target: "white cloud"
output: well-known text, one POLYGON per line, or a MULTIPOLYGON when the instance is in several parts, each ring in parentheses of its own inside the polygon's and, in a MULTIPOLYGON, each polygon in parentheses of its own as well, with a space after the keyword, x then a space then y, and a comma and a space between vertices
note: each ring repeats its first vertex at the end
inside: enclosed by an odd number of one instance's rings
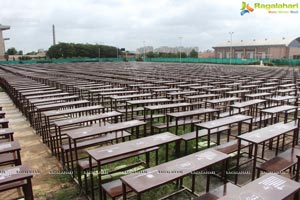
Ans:
MULTIPOLYGON (((52 24, 56 24, 56 35, 57 41, 64 42, 101 43, 123 47, 130 50, 134 50, 142 45, 144 40, 147 45, 160 46, 168 45, 173 46, 179 45, 179 36, 183 37, 182 44, 186 46, 197 46, 201 49, 207 49, 229 39, 229 30, 234 32, 233 39, 244 40, 259 38, 296 37, 300 35, 299 30, 300 14, 282 14, 272 15, 263 10, 256 10, 252 13, 240 16, 241 1, 233 0, 222 1, 198 0, 153 0, 149 1, 131 0, 55 0, 47 1, 29 0, 25 1, 15 0, 13 5, 8 1, 1 1, 0 23, 10 25, 12 29, 4 32, 5 37, 9 37, 11 41, 6 41, 6 47, 15 47, 26 52, 41 48, 48 49, 52 42, 52 24)), ((275 0, 265 0, 262 2, 280 2, 275 0)), ((249 0, 250 5, 260 1, 249 0)), ((292 0, 284 2, 298 2, 292 0)))

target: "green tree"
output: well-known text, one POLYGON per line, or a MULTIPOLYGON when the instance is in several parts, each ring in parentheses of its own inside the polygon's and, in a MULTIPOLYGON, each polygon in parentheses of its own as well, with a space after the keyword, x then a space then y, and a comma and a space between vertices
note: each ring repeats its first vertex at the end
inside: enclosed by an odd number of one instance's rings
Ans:
MULTIPOLYGON (((99 56, 99 48, 100 50, 100 57, 103 58, 109 58, 114 57, 114 59, 117 55, 117 48, 115 47, 103 45, 84 44, 66 43, 58 43, 60 44, 53 45, 49 48, 47 52, 47 56, 50 58, 71 58, 75 57, 92 58, 98 58, 99 56)), ((119 56, 121 56, 122 55, 120 50, 118 49, 119 56)))
POLYGON ((19 50, 17 54, 19 55, 23 55, 23 51, 21 50, 19 50))
POLYGON ((198 58, 198 52, 193 49, 190 53, 189 56, 190 57, 194 58, 198 58))
POLYGON ((13 47, 8 49, 7 50, 7 54, 10 55, 16 55, 17 54, 17 50, 13 47))
POLYGON ((146 53, 146 57, 149 58, 154 58, 155 56, 154 52, 150 51, 151 52, 146 53))

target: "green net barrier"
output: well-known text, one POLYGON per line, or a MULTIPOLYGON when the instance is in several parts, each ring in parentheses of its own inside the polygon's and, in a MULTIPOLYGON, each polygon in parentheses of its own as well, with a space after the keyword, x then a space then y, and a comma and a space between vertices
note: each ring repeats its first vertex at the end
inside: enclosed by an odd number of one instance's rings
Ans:
MULTIPOLYGON (((257 59, 236 59, 222 58, 224 59, 216 58, 161 58, 145 58, 144 61, 147 62, 160 62, 193 63, 202 63, 221 64, 244 65, 259 65, 261 60, 257 59)), ((35 60, 26 60, 4 61, 0 61, 0 64, 27 64, 50 63, 63 63, 84 62, 119 62, 128 61, 130 62, 139 61, 135 58, 126 58, 128 59, 120 58, 70 58, 68 59, 57 59, 35 60)), ((284 66, 300 66, 300 59, 264 59, 263 62, 265 65, 284 66)))

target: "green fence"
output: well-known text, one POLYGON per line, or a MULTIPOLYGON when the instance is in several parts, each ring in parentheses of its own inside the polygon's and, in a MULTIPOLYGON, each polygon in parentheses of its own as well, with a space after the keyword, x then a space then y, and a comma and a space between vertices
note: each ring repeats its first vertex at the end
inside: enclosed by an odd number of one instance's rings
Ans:
MULTIPOLYGON (((82 62, 122 62, 123 60, 123 58, 72 58, 68 59, 55 59, 37 60, 24 60, 6 61, 0 61, 0 64, 29 64, 46 63, 65 63, 82 62)), ((132 61, 134 61, 133 60, 129 60, 132 61)), ((135 62, 135 57, 134 59, 135 62)))
MULTIPOLYGON (((255 59, 232 59, 226 58, 222 59, 216 58, 164 58, 145 58, 144 61, 147 62, 173 62, 180 63, 178 62, 187 63, 208 63, 223 64, 244 65, 259 64, 261 60, 255 59)), ((122 62, 125 60, 122 58, 72 58, 68 59, 59 59, 37 60, 27 60, 5 61, 0 61, 0 64, 26 64, 49 63, 62 63, 85 62, 122 62)), ((264 64, 278 66, 300 66, 300 59, 264 59, 263 62, 264 64)), ((131 61, 137 61, 136 58, 129 58, 126 60, 131 61)))
POLYGON ((174 58, 146 58, 145 61, 152 62, 173 62, 192 63, 207 63, 226 64, 235 64, 242 65, 254 63, 258 63, 259 61, 260 60, 254 59, 246 59, 248 60, 242 59, 231 59, 223 58, 225 59, 213 58, 174 58))

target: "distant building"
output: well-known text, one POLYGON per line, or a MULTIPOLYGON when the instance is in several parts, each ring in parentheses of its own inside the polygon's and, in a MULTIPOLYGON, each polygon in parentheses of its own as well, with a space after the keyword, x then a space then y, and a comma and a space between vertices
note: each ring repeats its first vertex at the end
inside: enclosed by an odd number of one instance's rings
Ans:
POLYGON ((136 50, 137 55, 138 54, 142 54, 150 52, 153 52, 154 50, 155 49, 151 46, 144 46, 146 47, 141 47, 136 50))
POLYGON ((206 51, 204 52, 199 52, 198 54, 198 58, 215 58, 215 52, 211 51, 206 51))
POLYGON ((231 58, 229 57, 236 58, 249 59, 253 58, 262 59, 268 58, 275 59, 281 59, 285 58, 294 59, 300 59, 300 36, 299 38, 293 39, 284 38, 278 39, 263 39, 247 41, 239 40, 241 41, 232 41, 228 41, 213 47, 215 50, 215 57, 218 58, 231 58), (232 46, 232 56, 229 54, 232 46))
MULTIPOLYGON (((177 53, 181 51, 182 52, 186 53, 188 55, 192 50, 196 50, 194 51, 198 52, 198 47, 184 47, 182 46, 176 47, 162 46, 154 49, 152 46, 145 46, 145 53, 151 52, 160 53, 158 52, 165 53, 177 53)), ((143 54, 144 52, 144 47, 141 47, 136 50, 137 54, 143 54)))
POLYGON ((9 30, 10 28, 10 26, 1 25, 0 23, 0 60, 3 59, 4 59, 5 53, 5 46, 3 36, 2 31, 9 30))

